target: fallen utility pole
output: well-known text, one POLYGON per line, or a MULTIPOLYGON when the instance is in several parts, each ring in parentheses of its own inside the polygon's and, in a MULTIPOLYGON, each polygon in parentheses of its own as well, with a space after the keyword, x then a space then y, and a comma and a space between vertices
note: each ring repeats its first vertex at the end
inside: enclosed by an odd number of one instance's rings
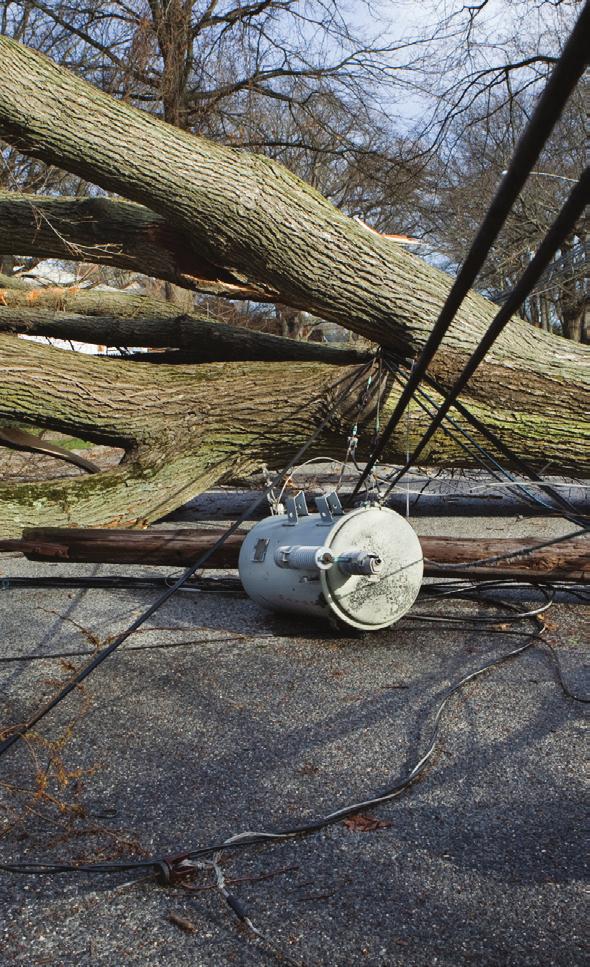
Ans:
MULTIPOLYGON (((31 528, 24 531, 22 539, 0 541, 0 552, 19 551, 30 560, 79 563, 108 563, 112 564, 188 566, 207 550, 224 532, 221 528, 127 530, 93 529, 31 528)), ((586 537, 572 539, 530 552, 528 548, 542 542, 538 538, 502 539, 459 539, 451 537, 420 537, 425 560, 424 576, 474 578, 508 578, 531 581, 573 581, 590 584, 590 543, 586 537), (493 564, 478 566, 473 562, 516 552, 520 555, 493 564)), ((218 569, 237 569, 239 551, 244 535, 236 532, 208 560, 204 567, 218 569)))

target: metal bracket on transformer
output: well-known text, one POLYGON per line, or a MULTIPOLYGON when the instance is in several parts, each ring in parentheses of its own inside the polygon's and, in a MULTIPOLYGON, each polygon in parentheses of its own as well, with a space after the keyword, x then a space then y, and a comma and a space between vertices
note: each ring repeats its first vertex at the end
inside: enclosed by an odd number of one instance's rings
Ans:
POLYGON ((299 517, 309 516, 309 512, 305 496, 303 491, 299 491, 296 495, 287 497, 285 501, 285 508, 288 521, 288 525, 293 526, 297 524, 299 517))
POLYGON ((316 506, 321 518, 321 524, 332 524, 335 516, 342 516, 344 513, 340 500, 336 492, 331 493, 318 496, 315 500, 316 506))

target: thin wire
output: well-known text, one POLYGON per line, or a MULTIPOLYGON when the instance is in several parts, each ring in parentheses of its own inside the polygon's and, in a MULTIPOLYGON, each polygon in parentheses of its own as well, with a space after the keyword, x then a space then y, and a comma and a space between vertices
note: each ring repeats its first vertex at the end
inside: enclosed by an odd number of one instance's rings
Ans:
POLYGON ((565 681, 561 665, 556 651, 553 645, 546 639, 544 643, 554 664, 559 681, 563 691, 569 698, 578 703, 585 704, 590 704, 590 698, 573 692, 569 687, 565 681))
MULTIPOLYGON (((579 483, 557 482, 541 479, 534 482, 535 487, 558 487, 574 489, 590 489, 590 484, 579 483)), ((473 494, 477 491, 486 490, 490 487, 490 482, 475 484, 467 490, 458 492, 452 496, 465 496, 473 494)), ((513 487, 527 484, 526 480, 495 480, 492 487, 513 487)), ((411 493, 422 493, 422 491, 414 491, 411 493)), ((433 480, 428 483, 436 481, 433 480)))
MULTIPOLYGON (((406 463, 408 463, 410 458, 410 407, 411 401, 409 401, 406 410, 406 463)), ((406 517, 409 521, 410 513, 410 505, 409 482, 407 480, 406 493, 406 517)), ((412 378, 411 377, 414 364, 412 362, 408 379, 412 378)), ((386 499, 387 491, 383 498, 386 499)))
MULTIPOLYGON (((448 421, 454 429, 468 440, 476 450, 480 454, 517 488, 522 491, 523 496, 530 502, 552 512, 556 512, 556 508, 528 490, 524 483, 517 481, 509 471, 500 464, 493 455, 474 439, 472 435, 446 412, 440 423, 440 429, 444 431, 473 458, 473 454, 447 429, 445 430, 444 420, 448 421)), ((584 516, 580 517, 570 502, 554 492, 551 484, 546 484, 547 493, 554 498, 562 509, 557 512, 571 522, 585 527, 584 516)), ((439 417, 428 410, 420 401, 419 397, 423 396, 435 410, 435 414, 440 414, 440 406, 426 392, 423 388, 417 387, 416 401, 433 421, 439 417)), ((398 483, 404 471, 395 471, 388 480, 389 485, 382 496, 384 500, 398 483)), ((395 378, 403 385, 399 372, 399 366, 393 367, 386 362, 389 370, 395 378)), ((480 460, 480 465, 498 479, 492 468, 480 460)), ((536 486, 540 479, 533 472, 528 472, 533 478, 536 486)), ((456 399, 454 404, 462 413, 465 409, 459 406, 456 399)), ((469 412, 465 411, 466 417, 470 416, 469 412)), ((405 470, 409 470, 408 462, 405 470)))
MULTIPOLYGON (((423 597, 443 598, 449 596, 456 596, 458 592, 466 594, 479 594, 482 589, 493 590, 498 588, 515 590, 531 588, 531 582, 505 579, 470 580, 454 579, 422 585, 418 601, 423 597)), ((30 661, 56 660, 73 657, 83 657, 96 654, 94 649, 83 650, 0 656, 0 664, 9 664, 30 661)), ((19 578, 8 581, 5 588, 56 587, 55 581, 66 581, 57 587, 93 587, 83 578, 19 578)), ((543 586, 556 593, 561 592, 575 596, 584 601, 590 601, 590 588, 573 581, 534 581, 534 587, 543 586)), ((149 645, 128 645, 123 653, 182 647, 189 645, 203 644, 203 640, 191 639, 182 641, 165 642, 149 645)), ((429 620, 445 623, 475 624, 491 622, 496 624, 498 619, 482 617, 452 617, 427 615, 429 620)), ((136 589, 135 578, 114 577, 112 581, 117 581, 117 590, 136 589)), ((239 640, 252 635, 233 635, 228 637, 208 639, 206 644, 216 644, 239 640)), ((228 579, 235 585, 224 592, 235 597, 243 593, 239 580, 228 579)), ((414 621, 426 617, 424 611, 404 615, 403 620, 414 621)), ((275 634, 259 634, 255 637, 276 640, 279 636, 275 634)), ((162 583, 168 581, 166 577, 152 580, 162 583)), ((171 630, 186 631, 191 629, 180 628, 171 630)))
MULTIPOLYGON (((489 441, 496 449, 524 474, 532 480, 536 482, 542 478, 516 454, 484 423, 469 410, 460 400, 454 400, 454 406, 458 413, 466 419, 470 425, 489 441)), ((571 503, 554 489, 547 488, 548 495, 563 509, 575 515, 577 510, 571 503)), ((426 382, 444 397, 446 390, 435 378, 428 374, 425 378, 426 382)), ((410 468, 408 472, 413 472, 410 468)))
MULTIPOLYGON (((527 491, 524 486, 518 484, 507 470, 483 447, 475 440, 471 434, 448 414, 445 420, 455 429, 456 434, 442 423, 441 430, 482 467, 485 471, 489 473, 500 483, 498 476, 494 471, 494 467, 504 476, 508 477, 510 482, 515 486, 519 486, 523 491, 525 498, 529 497, 529 502, 541 505, 546 509, 552 510, 551 506, 546 504, 527 491), (457 433, 469 441, 475 450, 475 454, 458 438, 457 433)), ((433 414, 419 398, 424 397, 436 412, 437 403, 419 386, 415 398, 416 403, 432 418, 433 414)), ((388 486, 381 498, 385 500, 398 483, 394 472, 387 480, 388 486), (391 476, 395 477, 392 481, 391 476)), ((395 379, 402 383, 398 370, 389 367, 395 379)), ((405 492, 409 493, 409 489, 405 492)))
POLYGON ((581 529, 534 545, 530 545, 524 549, 520 549, 489 557, 471 561, 450 564, 446 563, 442 565, 438 562, 425 558, 423 559, 429 564, 450 569, 481 566, 516 557, 526 557, 541 549, 578 537, 587 536, 589 532, 585 529, 581 529))
MULTIPOLYGON (((362 410, 365 405, 370 394, 370 389, 372 382, 372 370, 377 357, 372 357, 370 361, 365 367, 369 372, 366 388, 360 396, 357 414, 357 419, 362 410)), ((296 461, 291 461, 290 465, 284 472, 284 480, 283 485, 277 498, 273 502, 275 508, 279 506, 286 489, 296 468, 296 461)), ((271 482, 267 487, 267 491, 272 490, 276 484, 271 482)), ((297 466, 303 466, 307 463, 313 461, 307 461, 303 464, 297 466)), ((317 460, 320 458, 312 458, 312 460, 317 460)), ((282 474, 279 479, 283 476, 282 474)), ((341 463, 341 461, 336 462, 341 463)))
POLYGON ((378 357, 379 364, 378 375, 378 381, 379 391, 377 397, 374 432, 374 439, 373 443, 375 443, 378 438, 380 432, 381 424, 380 418, 381 414, 381 400, 384 386, 382 370, 383 368, 383 352, 380 350, 378 357))
POLYGON ((261 843, 284 841, 312 833, 340 821, 348 816, 392 800, 400 795, 420 778, 432 758, 437 745, 441 718, 452 697, 469 683, 480 677, 488 671, 522 654, 542 635, 545 629, 541 616, 552 605, 553 595, 545 589, 539 588, 546 601, 537 608, 523 613, 515 606, 505 601, 498 601, 480 597, 479 602, 496 608, 501 607, 511 612, 509 622, 534 620, 537 630, 527 635, 524 643, 512 650, 485 663, 473 672, 467 674, 447 690, 435 713, 426 750, 403 777, 380 794, 342 807, 316 820, 277 831, 246 831, 230 837, 220 842, 190 850, 172 858, 160 858, 82 865, 28 863, 12 864, 0 863, 0 870, 29 874, 74 872, 79 873, 107 873, 132 869, 159 868, 173 860, 196 859, 228 849, 241 848, 261 843))
POLYGON ((294 967, 304 967, 301 961, 292 958, 277 944, 275 940, 262 933, 260 929, 255 926, 241 901, 233 894, 228 891, 224 874, 220 864, 221 852, 215 854, 210 864, 213 869, 216 885, 218 891, 240 922, 244 924, 254 937, 270 948, 280 959, 294 967))
MULTIPOLYGON (((489 464, 493 464, 503 474, 510 476, 487 450, 476 441, 471 434, 449 415, 446 420, 456 432, 455 433, 443 424, 441 428, 444 432, 487 472, 491 473, 498 480, 489 464), (465 438, 474 448, 475 454, 458 438, 457 433, 465 438)), ((423 396, 436 412, 437 403, 421 388, 417 388, 416 402, 431 419, 434 413, 418 398, 423 396)), ((392 480, 397 471, 388 476, 388 487, 382 497, 385 499, 397 484, 397 479, 392 480)), ((403 387, 404 384, 397 370, 390 368, 392 374, 403 387)))

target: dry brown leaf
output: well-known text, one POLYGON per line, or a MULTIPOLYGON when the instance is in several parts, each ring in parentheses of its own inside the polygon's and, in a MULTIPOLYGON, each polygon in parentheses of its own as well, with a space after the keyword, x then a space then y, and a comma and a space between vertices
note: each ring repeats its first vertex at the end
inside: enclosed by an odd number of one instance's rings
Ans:
POLYGON ((343 821, 344 825, 353 832, 368 832, 380 829, 390 828, 392 825, 391 821, 380 820, 369 814, 354 814, 343 821))
POLYGON ((197 930, 196 926, 189 920, 171 911, 168 916, 168 920, 185 932, 190 933, 195 933, 197 930))

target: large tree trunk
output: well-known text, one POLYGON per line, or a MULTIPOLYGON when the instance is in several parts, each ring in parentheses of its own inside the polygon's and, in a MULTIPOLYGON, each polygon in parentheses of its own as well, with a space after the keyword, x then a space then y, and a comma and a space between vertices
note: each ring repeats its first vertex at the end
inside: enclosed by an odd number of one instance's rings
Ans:
MULTIPOLYGON (((122 254, 137 264, 145 255, 149 270, 173 283, 218 285, 227 294, 262 294, 269 299, 334 320, 405 357, 413 357, 423 345, 452 282, 448 276, 346 217, 311 188, 275 162, 195 138, 102 93, 39 54, 0 37, 0 136, 19 148, 143 204, 158 215, 111 201, 93 208, 99 247, 115 244, 114 213, 138 220, 135 239, 118 226, 122 254), (157 251, 147 252, 151 232, 157 251)), ((1 487, 0 531, 6 535, 34 525, 136 525, 155 519, 226 474, 265 463, 278 467, 312 431, 334 396, 335 370, 317 363, 241 363, 177 368, 83 358, 0 335, 0 354, 4 369, 0 390, 1 417, 62 430, 93 440, 125 447, 128 456, 117 469, 85 479, 1 487)), ((590 471, 587 378, 588 350, 534 329, 517 319, 511 322, 469 385, 470 406, 524 459, 538 466, 583 473, 590 471)), ((155 323, 149 325, 145 302, 126 315, 121 304, 89 325, 82 294, 57 297, 79 299, 69 322, 95 335, 111 324, 111 338, 141 345, 169 345, 179 309, 158 304, 155 323)), ((433 364, 432 373, 444 386, 454 379, 497 309, 473 292, 464 303, 433 364)), ((66 324, 62 302, 49 309, 39 295, 40 305, 15 305, 4 295, 6 317, 38 327, 66 324)), ((335 416, 318 447, 334 450, 357 419, 356 394, 335 416)), ((403 457, 429 419, 415 408, 386 453, 389 460, 403 457)), ((466 459, 455 443, 438 432, 424 457, 425 464, 462 465, 466 459)), ((84 253, 84 227, 58 244, 84 253)), ((50 254, 50 230, 40 229, 35 255, 50 254)), ((12 252, 31 232, 30 219, 21 236, 13 218, 12 252)), ((382 416, 386 417, 397 392, 389 385, 382 416)), ((188 342, 181 330, 173 346, 188 342)), ((190 345, 199 338, 191 328, 190 345)))
MULTIPOLYGON (((219 363, 195 366, 159 366, 115 360, 105 361, 0 334, 0 419, 14 420, 75 434, 91 441, 124 448, 127 456, 116 469, 96 475, 34 483, 0 484, 0 536, 18 536, 25 526, 138 526, 157 519, 229 474, 250 472, 264 463, 278 470, 317 427, 359 367, 336 371, 340 381, 335 388, 335 368, 318 363, 219 363)), ((361 426, 361 459, 370 440, 375 398, 360 401, 368 380, 364 375, 333 414, 328 427, 309 454, 344 455, 346 437, 355 421, 361 426)), ((516 421, 512 412, 476 404, 474 413, 501 434, 522 456, 538 466, 540 457, 534 440, 538 422, 521 414, 516 421)), ((565 467, 575 467, 579 453, 575 428, 557 415, 543 422, 547 445, 542 459, 558 458, 565 467)), ((412 408, 407 420, 392 439, 383 459, 398 462, 426 428, 428 417, 421 409, 412 408)), ((447 466, 464 466, 468 461, 457 443, 440 432, 434 436, 423 462, 447 466)), ((382 418, 386 419, 399 394, 390 382, 382 396, 382 418)), ((583 469, 590 470, 590 455, 587 451, 583 469)))
MULTIPOLYGON (((0 38, 0 136, 25 151, 150 207, 185 236, 196 265, 205 262, 228 274, 237 285, 253 286, 268 292, 271 298, 336 321, 406 356, 415 355, 428 335, 452 282, 449 277, 344 215, 308 185, 273 160, 215 144, 183 132, 102 93, 43 56, 6 38, 0 38)), ((485 401, 494 398, 499 405, 543 417, 558 410, 579 412, 589 401, 584 397, 588 351, 513 319, 470 384, 471 395, 485 401)), ((445 383, 456 376, 493 315, 496 307, 473 292, 465 301, 433 365, 433 373, 445 383)))

